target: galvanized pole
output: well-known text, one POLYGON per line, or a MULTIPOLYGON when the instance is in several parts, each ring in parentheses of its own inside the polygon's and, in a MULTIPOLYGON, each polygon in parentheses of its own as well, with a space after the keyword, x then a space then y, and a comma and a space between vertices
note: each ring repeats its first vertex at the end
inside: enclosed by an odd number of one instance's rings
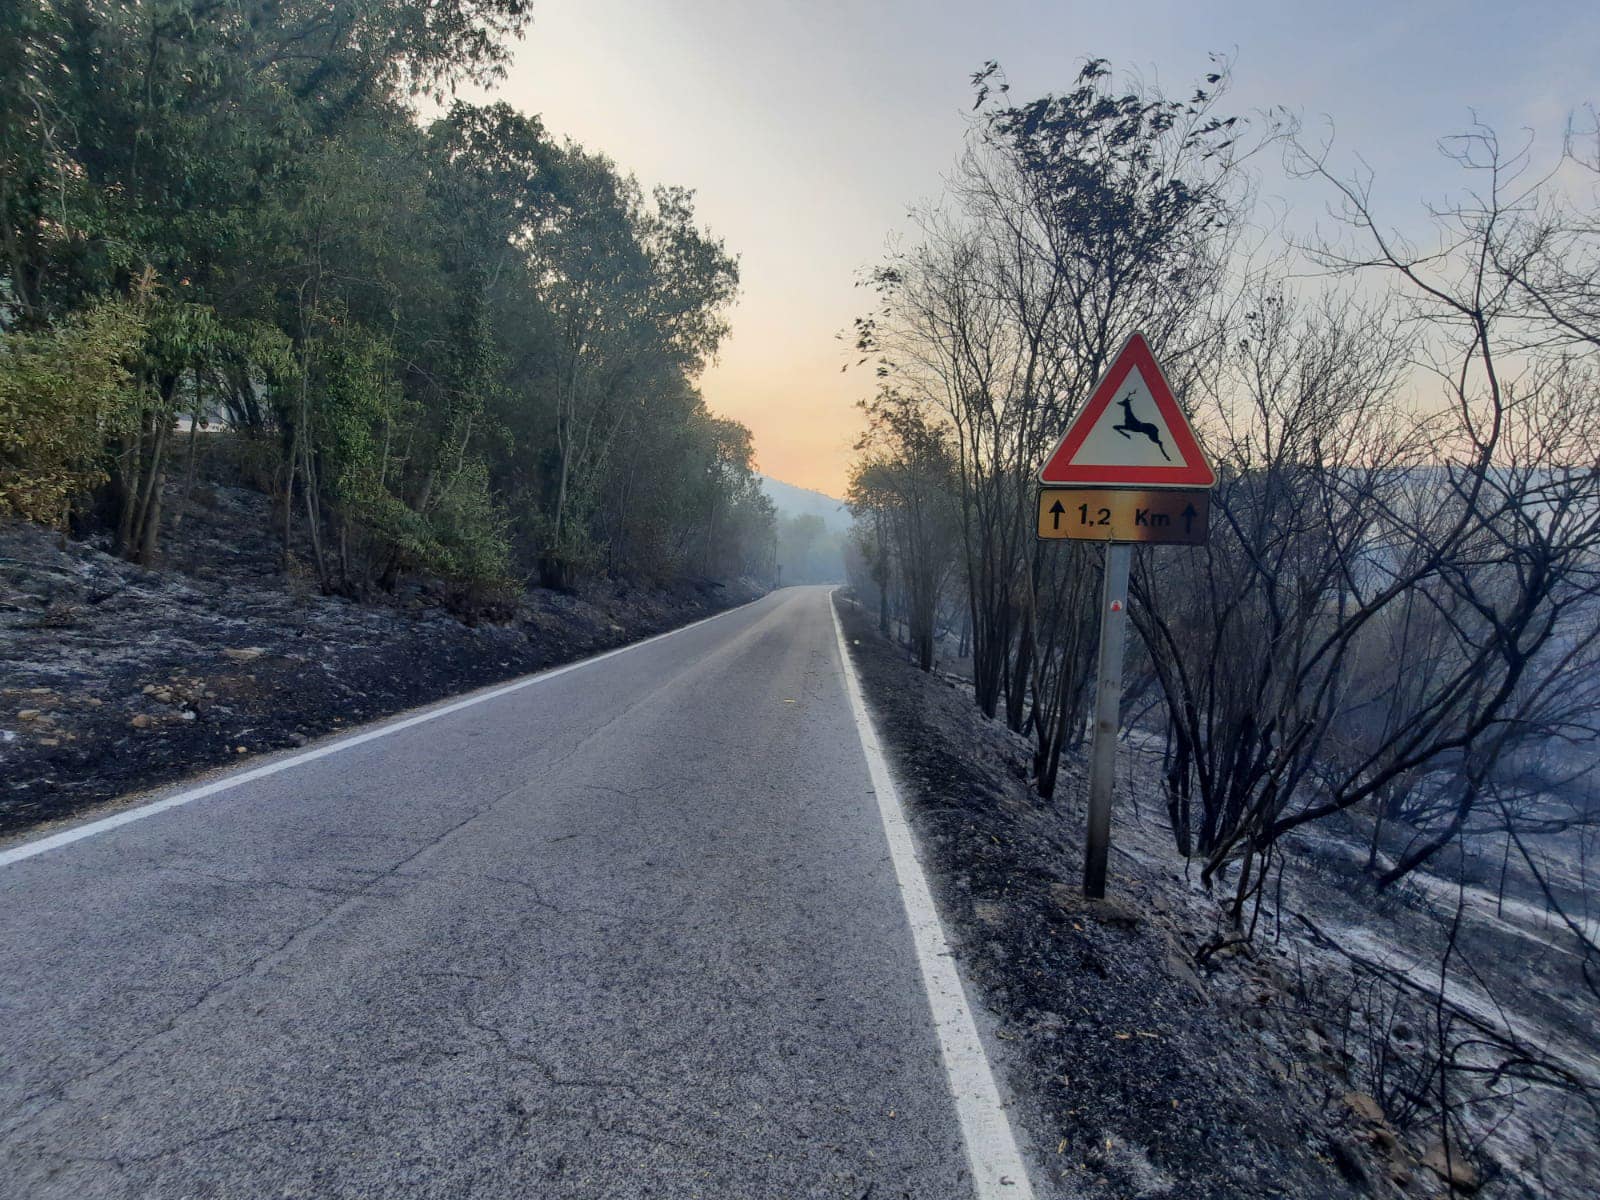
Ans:
POLYGON ((1127 593, 1132 547, 1129 543, 1108 543, 1105 552, 1093 736, 1092 740, 1084 885, 1085 896, 1101 899, 1105 894, 1116 747, 1119 723, 1127 613, 1127 593))

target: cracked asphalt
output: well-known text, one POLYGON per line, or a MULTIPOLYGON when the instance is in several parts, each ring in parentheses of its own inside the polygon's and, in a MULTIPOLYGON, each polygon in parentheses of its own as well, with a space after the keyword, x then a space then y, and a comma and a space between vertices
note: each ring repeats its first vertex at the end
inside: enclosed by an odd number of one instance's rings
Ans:
POLYGON ((0 868, 0 1197, 323 1197, 746 1197, 941 1198, 971 1195, 960 1137, 840 668, 826 589, 789 589, 695 628, 411 728, 0 868))

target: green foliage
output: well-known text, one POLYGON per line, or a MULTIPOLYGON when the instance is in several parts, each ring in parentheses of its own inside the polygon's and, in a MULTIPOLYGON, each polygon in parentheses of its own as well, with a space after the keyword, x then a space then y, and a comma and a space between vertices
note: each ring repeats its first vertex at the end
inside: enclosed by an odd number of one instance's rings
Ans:
POLYGON ((512 565, 506 534, 506 518, 492 493, 487 465, 475 459, 464 464, 441 493, 437 506, 428 513, 430 528, 439 556, 434 566, 442 575, 473 586, 497 588, 508 584, 512 565))
POLYGON ((399 502, 387 492, 388 479, 402 466, 392 451, 397 430, 416 421, 416 407, 408 404, 392 372, 393 350, 387 340, 359 326, 335 324, 317 345, 317 401, 311 421, 323 480, 331 495, 354 515, 361 515, 377 523, 384 504, 399 502))
POLYGON ((105 303, 91 307, 55 325, 32 332, 0 334, 0 514, 9 513, 52 525, 64 522, 71 498, 106 480, 106 445, 125 429, 138 403, 129 366, 146 333, 138 312, 126 303, 105 303))
POLYGON ((539 121, 503 105, 454 104, 428 128, 418 122, 414 98, 496 78, 529 17, 524 0, 337 0, 135 0, 15 0, 0 15, 0 326, 11 331, 9 405, 65 414, 47 454, 42 424, 5 442, 13 480, 26 457, 34 483, 13 482, 8 506, 56 521, 66 498, 106 479, 123 551, 148 563, 159 554, 163 490, 181 416, 219 417, 281 454, 272 469, 287 558, 309 550, 324 588, 351 593, 392 585, 407 571, 440 575, 474 596, 535 573, 565 585, 596 569, 654 575, 755 570, 770 557, 771 513, 756 502, 747 431, 710 419, 690 382, 720 344, 738 278, 735 260, 697 225, 690 191, 664 188, 648 197, 606 157, 551 138, 539 121), (137 332, 67 410, 60 380, 92 369, 105 296, 136 296, 137 332), (74 363, 48 386, 30 382, 46 360, 74 363))

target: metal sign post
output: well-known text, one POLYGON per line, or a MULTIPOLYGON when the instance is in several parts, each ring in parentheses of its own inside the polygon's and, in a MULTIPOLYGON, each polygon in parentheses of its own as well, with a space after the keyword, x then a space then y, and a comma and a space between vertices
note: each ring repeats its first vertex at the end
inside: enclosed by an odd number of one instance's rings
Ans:
POLYGON ((1104 556, 1103 585, 1090 768, 1089 797, 1084 880, 1084 893, 1091 898, 1103 898, 1105 894, 1116 749, 1118 736, 1127 617, 1127 595, 1132 549, 1129 543, 1107 543, 1104 556))
POLYGON ((1037 536, 1042 540, 1090 540, 1105 545, 1085 853, 1084 892, 1093 899, 1105 896, 1127 618, 1132 543, 1201 545, 1206 543, 1210 489, 1216 482, 1215 474, 1142 335, 1131 335, 1039 472, 1037 536))

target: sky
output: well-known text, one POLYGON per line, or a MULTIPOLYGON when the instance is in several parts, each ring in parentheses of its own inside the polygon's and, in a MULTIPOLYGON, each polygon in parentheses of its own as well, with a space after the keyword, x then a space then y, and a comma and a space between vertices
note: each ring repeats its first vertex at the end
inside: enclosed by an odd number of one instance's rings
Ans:
MULTIPOLYGON (((1600 5, 1591 0, 1507 0, 1178 3, 993 2, 945 3, 743 0, 534 0, 534 22, 495 96, 542 117, 549 131, 605 152, 644 183, 694 187, 700 220, 740 258, 741 290, 730 337, 700 383, 710 408, 752 428, 761 471, 791 483, 842 496, 861 418, 854 404, 873 390, 868 370, 848 370, 851 322, 871 307, 859 273, 880 258, 912 205, 936 197, 966 134, 971 74, 990 59, 1000 62, 1018 101, 1066 88, 1085 57, 1100 56, 1180 94, 1210 68, 1207 54, 1220 51, 1232 60, 1231 111, 1245 113, 1283 105, 1310 124, 1333 122, 1335 165, 1354 168, 1359 157, 1375 171, 1377 207, 1402 227, 1462 182, 1436 150, 1437 138, 1463 129, 1476 115, 1508 136, 1528 127, 1537 134, 1536 152, 1554 155, 1569 111, 1600 100, 1600 5)), ((1269 154, 1260 159, 1262 197, 1286 208, 1292 222, 1313 223, 1328 201, 1325 188, 1287 178, 1269 154)))

